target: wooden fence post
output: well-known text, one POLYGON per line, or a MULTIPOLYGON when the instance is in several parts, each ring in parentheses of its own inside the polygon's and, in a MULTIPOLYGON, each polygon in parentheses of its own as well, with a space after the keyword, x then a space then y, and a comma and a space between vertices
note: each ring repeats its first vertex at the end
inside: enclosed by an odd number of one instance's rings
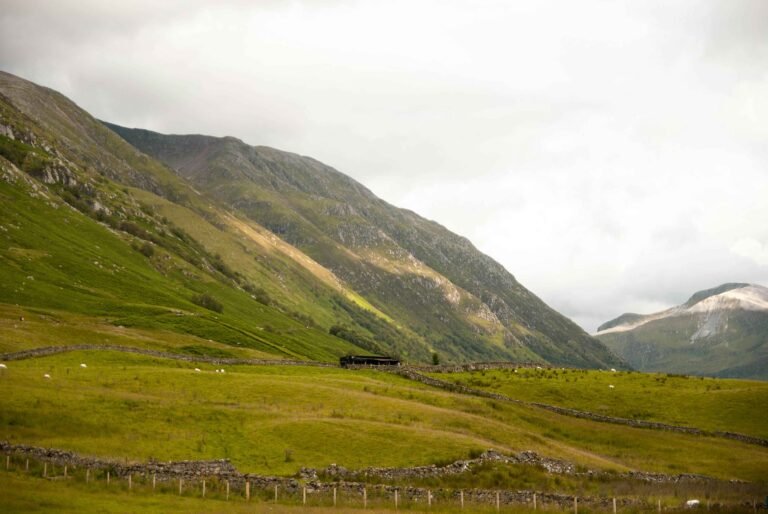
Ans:
POLYGON ((464 491, 462 490, 460 490, 460 506, 462 510, 464 507, 464 491))
POLYGON ((27 457, 25 464, 25 471, 29 472, 29 460, 27 457))
POLYGON ((10 455, 6 455, 6 470, 9 470, 10 464, 10 455))
POLYGON ((537 496, 535 492, 533 495, 533 509, 536 510, 537 510, 537 496))
POLYGON ((183 487, 183 479, 181 478, 179 478, 179 495, 183 494, 182 493, 183 487))
POLYGON ((106 480, 108 486, 110 482, 110 471, 107 471, 107 473, 106 480))
POLYGON ((363 489, 363 507, 364 509, 367 508, 367 491, 365 487, 363 489))
POLYGON ((427 493, 428 507, 431 507, 432 499, 432 495, 430 490, 428 490, 427 493))
POLYGON ((613 514, 616 514, 617 512, 617 506, 616 499, 614 496, 613 501, 613 514))
POLYGON ((246 486, 245 490, 246 496, 246 501, 249 501, 250 499, 250 482, 248 481, 246 481, 246 486))
POLYGON ((66 479, 68 475, 68 466, 66 465, 64 466, 64 470, 63 474, 66 479))
POLYGON ((225 499, 228 501, 229 500, 230 488, 230 484, 229 480, 226 480, 226 495, 225 499))
POLYGON ((574 497, 574 514, 578 514, 578 498, 576 497, 574 497))
POLYGON ((278 497, 278 488, 277 484, 275 484, 274 489, 274 502, 277 503, 278 497))
POLYGON ((397 511, 398 507, 398 491, 399 490, 395 489, 394 494, 394 500, 395 508, 397 511))
POLYGON ((44 466, 43 475, 44 478, 47 477, 47 462, 44 462, 44 466))
POLYGON ((86 483, 89 483, 90 477, 90 468, 87 468, 86 471, 86 483))
POLYGON ((337 490, 335 486, 333 489, 333 506, 336 507, 337 503, 337 490))
POLYGON ((152 480, 152 490, 155 491, 156 487, 156 473, 153 473, 152 480))
POLYGON ((306 486, 303 486, 302 491, 302 501, 303 505, 306 505, 306 486))
POLYGON ((497 513, 500 509, 500 494, 497 490, 496 495, 496 507, 497 513))
POLYGON ((202 484, 202 497, 205 498, 206 494, 206 481, 207 480, 203 479, 202 484))
POLYGON ((130 492, 132 489, 132 474, 129 473, 128 478, 128 488, 130 492))

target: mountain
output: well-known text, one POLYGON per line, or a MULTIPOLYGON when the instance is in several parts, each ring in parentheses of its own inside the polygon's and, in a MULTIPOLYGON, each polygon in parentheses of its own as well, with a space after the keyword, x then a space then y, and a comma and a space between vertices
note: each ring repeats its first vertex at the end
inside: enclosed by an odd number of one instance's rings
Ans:
POLYGON ((171 136, 99 122, 59 93, 0 72, 0 155, 2 210, 0 302, 100 316, 117 325, 176 332, 285 357, 332 360, 347 352, 388 352, 418 363, 430 360, 434 351, 445 361, 510 359, 589 367, 623 366, 604 346, 519 284, 503 267, 477 250, 469 241, 409 211, 393 207, 350 178, 313 159, 265 147, 252 147, 232 137, 171 136))
POLYGON ((596 336, 631 365, 639 370, 728 377, 768 379, 768 287, 743 283, 729 283, 693 294, 688 301, 676 307, 650 315, 625 314, 600 326, 596 336))
POLYGON ((439 353, 463 360, 541 358, 551 363, 604 367, 617 360, 572 322, 550 308, 515 280, 501 265, 479 252, 469 241, 412 212, 389 205, 356 181, 313 159, 265 147, 252 147, 236 139, 189 135, 166 135, 108 124, 110 128, 144 152, 164 162, 201 191, 249 217, 297 247, 330 270, 382 311, 413 329, 439 353))

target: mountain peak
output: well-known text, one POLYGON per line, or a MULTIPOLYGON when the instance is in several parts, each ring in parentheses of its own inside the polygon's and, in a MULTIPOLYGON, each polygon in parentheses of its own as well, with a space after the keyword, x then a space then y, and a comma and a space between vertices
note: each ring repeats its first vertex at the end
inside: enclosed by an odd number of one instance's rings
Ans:
POLYGON ((687 307, 691 307, 697 303, 708 298, 732 290, 748 287, 752 284, 744 283, 726 283, 719 286, 694 293, 683 306, 687 307))
POLYGON ((727 283, 716 287, 697 292, 685 303, 660 312, 646 315, 626 314, 599 326, 597 337, 639 370, 694 374, 707 374, 735 377, 768 378, 768 342, 765 336, 768 325, 768 287, 745 283, 727 283))

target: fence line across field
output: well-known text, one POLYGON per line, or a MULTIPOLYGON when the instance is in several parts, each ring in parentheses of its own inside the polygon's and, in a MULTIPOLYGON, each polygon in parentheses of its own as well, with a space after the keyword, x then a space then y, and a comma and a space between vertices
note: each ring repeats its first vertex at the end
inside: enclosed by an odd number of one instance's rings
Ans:
MULTIPOLYGON (((233 481, 215 476, 202 476, 192 479, 181 477, 160 476, 156 473, 142 472, 113 476, 109 469, 68 465, 56 467, 55 463, 26 456, 17 457, 9 452, 6 456, 5 470, 39 476, 51 480, 80 480, 95 487, 99 483, 109 486, 113 481, 132 494, 150 493, 175 493, 182 496, 197 496, 203 499, 222 499, 226 501, 250 501, 254 496, 260 501, 271 501, 275 503, 341 507, 387 507, 415 509, 420 506, 427 510, 443 505, 461 509, 490 508, 498 512, 507 507, 527 506, 535 510, 548 510, 569 511, 578 514, 580 507, 609 512, 618 513, 622 507, 662 512, 662 503, 658 498, 635 501, 614 498, 600 498, 599 505, 575 496, 557 495, 558 501, 545 501, 547 493, 472 489, 439 489, 437 495, 430 488, 400 487, 382 484, 340 483, 322 483, 313 482, 287 487, 276 484, 253 488, 251 480, 233 481)), ((753 497, 740 506, 747 505, 756 511, 760 504, 753 497)), ((731 508, 736 504, 723 505, 731 508)), ((707 510, 711 507, 708 499, 707 510)))

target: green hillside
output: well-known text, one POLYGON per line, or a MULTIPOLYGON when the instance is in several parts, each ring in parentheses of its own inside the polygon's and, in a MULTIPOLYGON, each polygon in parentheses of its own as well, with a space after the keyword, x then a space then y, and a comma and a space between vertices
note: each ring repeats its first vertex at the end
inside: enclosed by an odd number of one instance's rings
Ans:
POLYGON ((237 139, 200 136, 172 136, 105 124, 139 149, 165 162, 196 187, 272 231, 331 270, 378 309, 416 331, 423 346, 413 350, 423 359, 433 349, 449 360, 535 360, 591 367, 622 366, 621 362, 569 320, 554 311, 515 280, 503 267, 477 250, 469 241, 414 213, 388 205, 354 180, 315 160, 266 147, 252 147, 237 139))
POLYGON ((116 325, 169 331, 238 346, 246 346, 280 357, 334 360, 345 353, 390 352, 406 355, 414 338, 326 269, 258 225, 208 201, 167 168, 136 150, 59 94, 6 74, 0 74, 0 165, 3 195, 0 264, 2 286, 0 302, 29 307, 42 307, 92 316, 109 316, 116 325), (344 327, 339 338, 328 333, 332 326, 344 327))

